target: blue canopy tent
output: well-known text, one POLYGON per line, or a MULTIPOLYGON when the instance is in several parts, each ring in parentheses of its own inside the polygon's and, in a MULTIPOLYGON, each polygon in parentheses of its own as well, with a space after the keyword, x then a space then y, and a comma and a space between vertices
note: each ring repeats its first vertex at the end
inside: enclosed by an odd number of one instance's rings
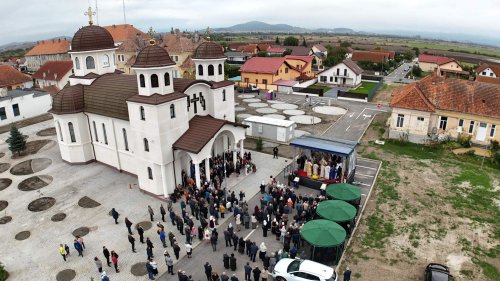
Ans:
POLYGON ((307 135, 309 136, 302 136, 293 140, 290 145, 299 149, 296 159, 297 166, 294 174, 300 178, 300 184, 305 186, 319 189, 325 183, 327 184, 346 181, 353 182, 356 164, 356 147, 358 142, 336 138, 326 138, 307 135), (318 175, 306 175, 307 164, 317 165, 318 175), (325 170, 331 170, 339 166, 341 167, 341 174, 330 173, 321 177, 325 170), (325 166, 330 166, 326 169, 325 166), (333 174, 332 178, 329 177, 333 174))

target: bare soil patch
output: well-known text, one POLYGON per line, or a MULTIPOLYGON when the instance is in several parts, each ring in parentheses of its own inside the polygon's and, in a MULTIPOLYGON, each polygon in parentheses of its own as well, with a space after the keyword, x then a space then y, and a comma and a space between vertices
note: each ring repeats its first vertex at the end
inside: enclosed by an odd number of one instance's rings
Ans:
POLYGON ((56 203, 56 199, 52 197, 44 197, 34 200, 28 204, 28 210, 32 211, 33 212, 38 212, 46 210, 50 208, 56 203))
POLYGON ((2 173, 6 171, 10 168, 10 164, 8 163, 0 163, 0 173, 2 173))
POLYGON ((55 143, 54 141, 50 140, 37 140, 33 141, 27 142, 25 151, 23 151, 20 155, 16 154, 12 155, 11 158, 13 159, 17 159, 30 155, 35 154, 42 148, 46 145, 50 143, 55 143))
POLYGON ((76 276, 76 271, 71 269, 67 269, 60 271, 56 276, 56 281, 69 281, 73 280, 76 276))
POLYGON ((5 155, 5 153, 1 152, 0 154, 0 158, 4 157, 5 155))
POLYGON ((10 216, 3 216, 5 217, 1 217, 0 220, 0 224, 4 224, 9 223, 12 219, 12 217, 10 216))
POLYGON ((94 200, 86 196, 84 196, 78 201, 78 205, 81 207, 86 208, 94 208, 100 206, 101 204, 94 200))
POLYGON ((90 229, 87 227, 80 227, 76 229, 72 232, 73 236, 78 237, 82 237, 86 235, 90 232, 90 229))
POLYGON ((64 213, 58 213, 54 215, 51 218, 52 221, 57 222, 61 221, 65 219, 67 215, 64 213))
POLYGON ((19 241, 25 240, 29 238, 31 234, 30 231, 22 231, 17 234, 16 233, 15 239, 19 241))
POLYGON ((11 185, 12 183, 12 179, 6 178, 0 178, 0 191, 5 189, 11 185))
POLYGON ((39 172, 47 168, 52 164, 52 160, 48 158, 37 158, 33 159, 27 160, 17 164, 13 167, 10 169, 10 173, 14 175, 27 175, 39 172))
POLYGON ((147 274, 146 263, 147 262, 141 262, 134 264, 131 268, 131 273, 135 276, 143 276, 147 274))
POLYGON ((8 203, 8 201, 2 200, 0 200, 0 211, 3 211, 6 207, 7 209, 8 203))
POLYGON ((54 136, 56 135, 56 131, 55 127, 51 127, 51 128, 44 129, 37 132, 36 135, 39 136, 54 136))
POLYGON ((18 184, 18 189, 22 191, 32 191, 40 189, 45 187, 49 185, 53 180, 52 176, 48 175, 38 175, 40 176, 35 176, 28 178, 24 180, 18 184))
POLYGON ((140 224, 145 231, 150 229, 152 227, 152 223, 149 221, 143 221, 136 224, 136 230, 140 224))

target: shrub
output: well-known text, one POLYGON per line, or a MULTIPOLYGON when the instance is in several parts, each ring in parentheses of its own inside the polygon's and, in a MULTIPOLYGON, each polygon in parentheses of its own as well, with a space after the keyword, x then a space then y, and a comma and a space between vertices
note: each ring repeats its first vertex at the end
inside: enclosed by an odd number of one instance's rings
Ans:
POLYGON ((494 156, 495 161, 499 166, 500 164, 500 151, 497 151, 494 156))
POLYGON ((473 136, 464 134, 459 134, 457 138, 457 141, 462 147, 469 148, 471 147, 471 137, 473 136))
POLYGON ((9 149, 12 153, 13 154, 18 153, 18 155, 23 151, 25 150, 26 146, 26 141, 24 137, 14 124, 12 124, 11 127, 10 131, 10 135, 8 139, 6 141, 9 145, 9 149))
POLYGON ((260 152, 261 150, 262 152, 263 147, 263 143, 262 138, 259 137, 259 138, 256 143, 256 150, 260 152))
POLYGON ((0 281, 2 281, 6 280, 9 276, 8 272, 5 270, 4 266, 0 261, 0 281))

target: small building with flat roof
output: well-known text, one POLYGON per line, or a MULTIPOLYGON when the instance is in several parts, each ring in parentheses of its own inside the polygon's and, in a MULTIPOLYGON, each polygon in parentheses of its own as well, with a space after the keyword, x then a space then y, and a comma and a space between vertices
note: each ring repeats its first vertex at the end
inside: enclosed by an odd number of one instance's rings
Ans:
POLYGON ((246 129, 246 137, 261 138, 267 140, 278 142, 287 143, 292 140, 294 136, 296 125, 295 121, 275 119, 275 118, 256 116, 252 116, 245 119, 242 123, 248 126, 246 129))

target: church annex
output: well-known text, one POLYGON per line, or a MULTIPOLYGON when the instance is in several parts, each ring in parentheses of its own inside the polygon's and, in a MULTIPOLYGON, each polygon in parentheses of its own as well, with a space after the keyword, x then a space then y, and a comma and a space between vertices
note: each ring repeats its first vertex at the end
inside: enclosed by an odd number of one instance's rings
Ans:
POLYGON ((173 79, 174 64, 166 50, 153 42, 141 50, 133 67, 137 75, 126 75, 115 69, 115 44, 111 35, 107 30, 90 22, 89 26, 79 29, 72 38, 70 54, 73 65, 74 74, 69 79, 70 84, 53 97, 52 110, 62 159, 70 163, 81 164, 97 161, 137 176, 140 188, 151 194, 165 196, 173 192, 176 185, 182 183, 181 172, 189 170, 194 163, 196 185, 200 186, 200 165, 204 165, 208 171, 210 157, 231 150, 235 159, 237 148, 242 154, 245 135, 245 126, 234 122, 234 83, 224 79, 224 56, 222 47, 214 42, 205 42, 196 49, 193 58, 196 70, 196 79, 173 79))

